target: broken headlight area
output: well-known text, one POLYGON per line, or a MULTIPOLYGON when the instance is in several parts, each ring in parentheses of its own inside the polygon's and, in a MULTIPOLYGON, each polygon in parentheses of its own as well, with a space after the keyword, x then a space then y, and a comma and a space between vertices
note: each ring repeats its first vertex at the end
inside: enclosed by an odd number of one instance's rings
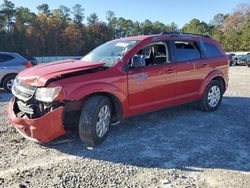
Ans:
POLYGON ((53 101, 58 95, 63 87, 59 86, 50 88, 39 88, 22 83, 21 81, 16 78, 13 85, 12 90, 12 92, 16 98, 14 106, 14 110, 17 117, 28 119, 33 119, 38 118, 48 113, 63 105, 62 103, 53 101))
POLYGON ((52 102, 59 94, 62 88, 61 86, 58 86, 56 87, 49 88, 45 87, 41 88, 37 88, 35 92, 35 98, 40 101, 47 102, 52 102))
POLYGON ((25 102, 17 98, 16 99, 14 106, 14 110, 17 117, 27 119, 33 119, 38 118, 60 107, 61 106, 63 106, 63 103, 57 102, 42 102, 35 99, 31 99, 31 100, 25 102))

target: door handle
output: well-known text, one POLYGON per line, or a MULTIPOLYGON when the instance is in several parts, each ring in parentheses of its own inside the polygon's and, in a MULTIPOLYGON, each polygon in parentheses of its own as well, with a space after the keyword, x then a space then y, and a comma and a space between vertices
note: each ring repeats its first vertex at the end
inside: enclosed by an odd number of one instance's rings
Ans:
POLYGON ((7 69, 7 67, 0 67, 0 69, 7 69))
POLYGON ((210 66, 207 64, 202 64, 202 68, 206 68, 210 66))
POLYGON ((171 69, 166 69, 166 74, 170 74, 175 72, 175 70, 171 69))

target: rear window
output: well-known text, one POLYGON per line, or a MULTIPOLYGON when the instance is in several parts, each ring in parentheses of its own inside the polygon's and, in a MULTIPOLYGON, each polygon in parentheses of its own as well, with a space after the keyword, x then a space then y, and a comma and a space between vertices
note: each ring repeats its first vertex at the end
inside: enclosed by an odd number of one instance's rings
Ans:
POLYGON ((9 55, 1 54, 0 55, 0 62, 3 62, 8 61, 13 59, 15 58, 9 55))
POLYGON ((176 41, 174 42, 175 48, 175 61, 177 62, 193 60, 202 58, 201 57, 201 54, 199 49, 196 43, 197 42, 191 41, 176 41))
POLYGON ((219 49, 213 44, 205 42, 203 44, 205 48, 205 55, 208 59, 209 58, 219 57, 223 55, 219 49))

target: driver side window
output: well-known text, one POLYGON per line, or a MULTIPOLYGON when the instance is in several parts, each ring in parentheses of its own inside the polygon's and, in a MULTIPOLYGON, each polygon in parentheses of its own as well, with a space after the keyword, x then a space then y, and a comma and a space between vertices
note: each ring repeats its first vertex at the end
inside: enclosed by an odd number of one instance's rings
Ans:
POLYGON ((143 58, 145 61, 145 66, 153 66, 155 65, 169 63, 169 56, 167 47, 166 43, 162 42, 158 42, 160 43, 153 43, 149 45, 146 46, 137 52, 135 56, 143 58))

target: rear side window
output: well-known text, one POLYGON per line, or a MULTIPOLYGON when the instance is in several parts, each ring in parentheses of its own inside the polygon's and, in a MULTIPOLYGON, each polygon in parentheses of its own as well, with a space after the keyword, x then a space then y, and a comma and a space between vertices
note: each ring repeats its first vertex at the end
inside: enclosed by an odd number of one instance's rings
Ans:
POLYGON ((13 59, 15 58, 9 55, 1 54, 0 55, 0 62, 3 62, 8 61, 13 59))
POLYGON ((193 41, 174 41, 175 51, 175 61, 177 62, 188 61, 192 60, 199 59, 201 58, 201 54, 197 44, 193 41))
POLYGON ((204 48, 205 52, 205 56, 208 58, 210 58, 219 57, 223 55, 221 52, 214 44, 205 42, 203 43, 205 50, 204 48))

